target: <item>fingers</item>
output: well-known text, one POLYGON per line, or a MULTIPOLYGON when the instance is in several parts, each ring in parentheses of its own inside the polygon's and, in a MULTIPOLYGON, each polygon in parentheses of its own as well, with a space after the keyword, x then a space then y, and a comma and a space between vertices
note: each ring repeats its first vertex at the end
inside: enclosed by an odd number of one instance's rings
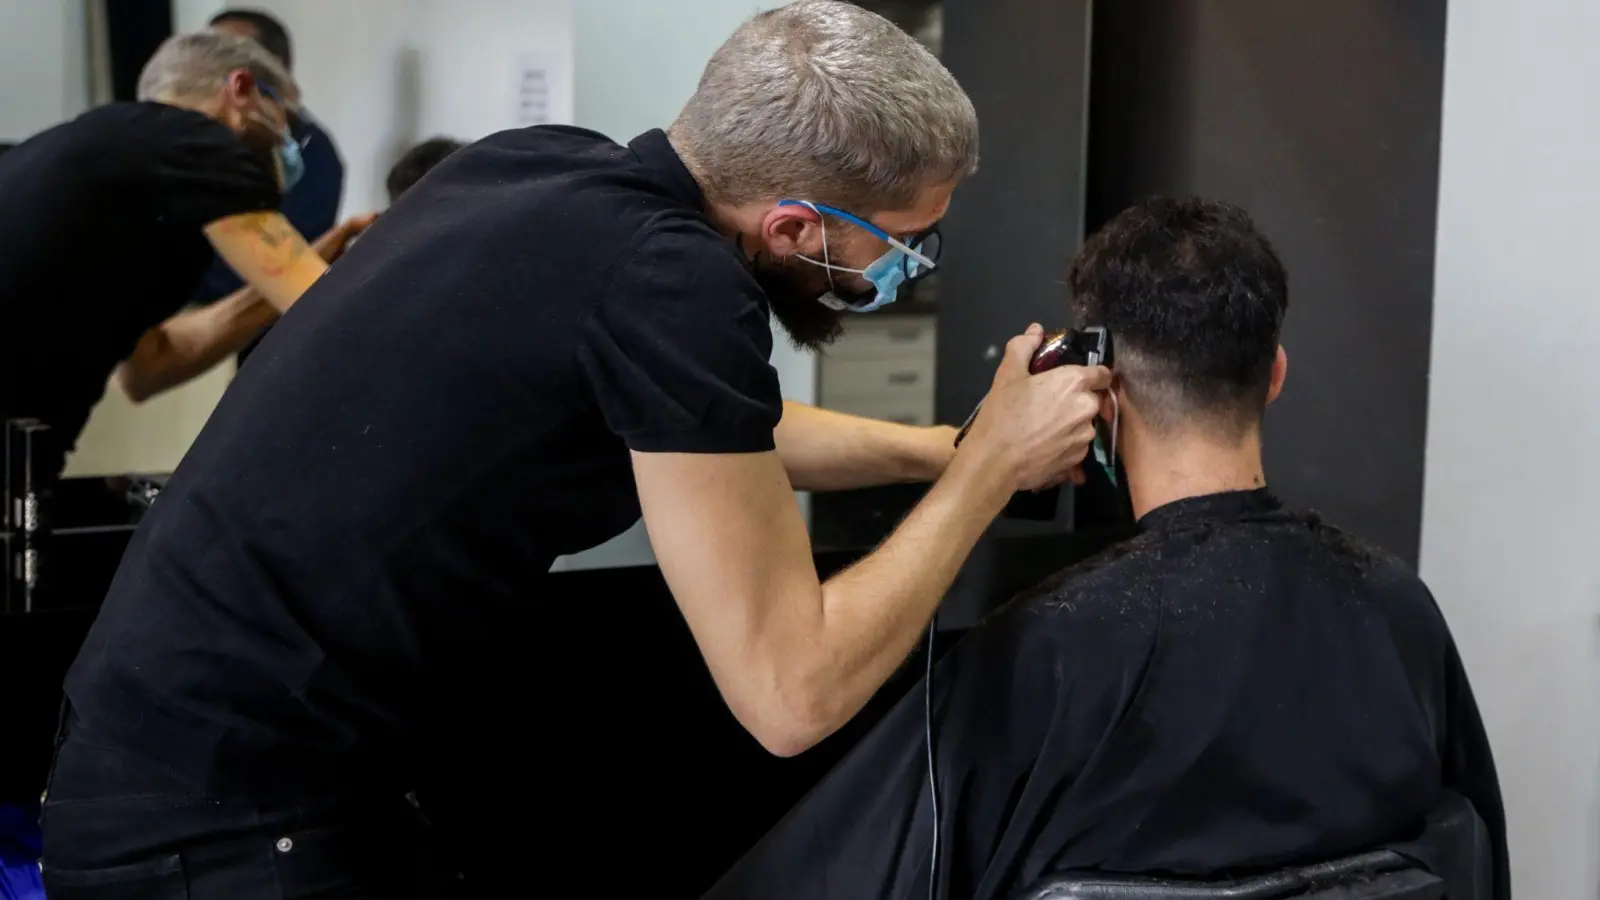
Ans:
POLYGON ((1086 406, 1092 410, 1091 417, 1100 411, 1104 391, 1111 389, 1112 371, 1103 367, 1060 366, 1031 377, 1062 394, 1080 394, 1086 401, 1086 406))
POLYGON ((1036 322, 1028 326, 1024 333, 1009 340, 1006 346, 1005 353, 993 382, 997 385, 1028 376, 1030 361, 1039 348, 1044 336, 1043 327, 1036 322))
POLYGON ((1110 369, 1103 366, 1094 366, 1092 367, 1076 367, 1076 372, 1080 375, 1082 380, 1080 385, 1081 389, 1091 391, 1106 391, 1112 387, 1113 374, 1110 369))

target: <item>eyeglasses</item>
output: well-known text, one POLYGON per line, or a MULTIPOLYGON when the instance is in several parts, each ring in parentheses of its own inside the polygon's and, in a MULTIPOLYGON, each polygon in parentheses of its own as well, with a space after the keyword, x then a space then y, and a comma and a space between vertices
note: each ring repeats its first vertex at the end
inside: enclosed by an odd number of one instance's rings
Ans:
POLYGON ((779 201, 779 206, 804 206, 822 214, 826 214, 846 221, 859 227, 902 252, 904 256, 901 261, 906 282, 911 283, 926 277, 937 269, 942 250, 942 236, 938 223, 903 240, 897 238, 863 218, 833 207, 799 200, 786 199, 779 201))

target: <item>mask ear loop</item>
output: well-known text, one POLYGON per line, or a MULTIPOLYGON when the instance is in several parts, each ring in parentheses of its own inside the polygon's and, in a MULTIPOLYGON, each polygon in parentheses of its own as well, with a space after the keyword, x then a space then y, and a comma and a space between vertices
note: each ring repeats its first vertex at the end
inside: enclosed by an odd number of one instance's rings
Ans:
POLYGON ((809 208, 819 216, 819 224, 822 234, 822 257, 823 267, 828 276, 830 293, 836 293, 836 287, 829 254, 826 227, 826 216, 811 201, 801 201, 803 205, 809 208))
POLYGON ((1118 438, 1120 430, 1120 402, 1113 388, 1108 389, 1107 393, 1113 405, 1113 417, 1110 425, 1111 433, 1108 450, 1097 435, 1095 447, 1097 460, 1101 461, 1108 477, 1113 485, 1117 484, 1117 454, 1118 438), (1104 459, 1100 459, 1100 454, 1105 454, 1104 459))
POLYGON ((1113 405, 1113 413, 1112 430, 1110 446, 1110 465, 1115 467, 1117 456, 1117 445, 1120 422, 1120 403, 1113 387, 1108 393, 1113 405))

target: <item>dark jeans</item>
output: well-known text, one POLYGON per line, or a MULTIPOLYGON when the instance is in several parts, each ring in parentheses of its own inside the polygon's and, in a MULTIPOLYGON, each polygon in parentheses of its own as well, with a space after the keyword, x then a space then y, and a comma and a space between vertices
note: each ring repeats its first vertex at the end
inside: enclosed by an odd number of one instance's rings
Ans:
POLYGON ((198 795, 159 768, 96 738, 69 712, 63 727, 43 814, 45 887, 51 900, 288 900, 292 898, 345 898, 363 900, 453 897, 457 878, 432 853, 426 828, 402 796, 380 802, 257 803, 198 795))

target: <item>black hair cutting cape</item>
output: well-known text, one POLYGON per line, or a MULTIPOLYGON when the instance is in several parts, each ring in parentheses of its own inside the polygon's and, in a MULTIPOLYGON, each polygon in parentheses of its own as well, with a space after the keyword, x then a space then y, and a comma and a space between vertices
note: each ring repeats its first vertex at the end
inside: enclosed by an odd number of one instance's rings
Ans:
POLYGON ((949 652, 933 672, 932 711, 938 819, 929 782, 924 689, 920 684, 813 791, 707 894, 704 900, 1009 900, 1046 875, 1075 869, 1217 878, 1307 864, 1384 846, 1408 854, 1448 881, 1455 896, 1509 898, 1503 809, 1490 749, 1460 659, 1435 601, 1410 569, 1311 517, 1288 514, 1265 490, 1192 498, 1160 508, 1140 521, 1140 535, 1098 559, 1057 576, 995 614, 949 652), (1448 849, 1416 844, 1425 818, 1453 792, 1468 798, 1486 825, 1493 871, 1471 894, 1448 849), (936 883, 930 895, 930 862, 937 853, 936 883))

